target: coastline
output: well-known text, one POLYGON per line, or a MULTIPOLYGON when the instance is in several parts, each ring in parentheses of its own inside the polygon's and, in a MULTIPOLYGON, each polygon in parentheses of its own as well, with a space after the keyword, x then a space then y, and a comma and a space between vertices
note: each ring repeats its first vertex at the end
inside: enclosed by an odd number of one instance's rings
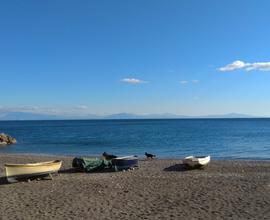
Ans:
MULTIPOLYGON (((86 155, 82 154, 74 155, 56 154, 36 153, 24 153, 16 152, 12 153, 6 152, 0 152, 0 157, 1 155, 8 156, 23 156, 30 157, 28 156, 37 157, 42 157, 63 158, 67 158, 82 157, 99 158, 103 155, 86 155)), ((237 161, 242 162, 240 161, 246 162, 244 161, 253 162, 270 162, 270 157, 265 158, 255 157, 254 158, 248 157, 244 158, 232 157, 212 157, 211 155, 211 161, 224 161, 222 162, 229 161, 237 161)), ((175 157, 169 156, 160 156, 162 157, 158 157, 155 159, 162 160, 173 160, 180 161, 186 156, 173 156, 175 157)), ((138 155, 140 161, 141 160, 145 160, 145 155, 138 155)), ((117 155, 120 156, 126 156, 124 155, 117 155)))
POLYGON ((270 213, 269 209, 270 203, 270 161, 218 160, 211 161, 210 165, 202 170, 194 170, 186 171, 181 168, 181 160, 171 159, 139 160, 139 169, 128 172, 86 173, 75 173, 71 168, 72 157, 47 155, 11 154, 1 154, 0 159, 1 182, 0 187, 0 211, 2 219, 88 219, 143 219, 187 219, 191 218, 214 219, 221 218, 228 219, 270 219, 270 213), (6 184, 3 177, 4 163, 22 163, 51 160, 52 159, 62 159, 63 163, 60 174, 52 180, 21 182, 13 184, 6 184))

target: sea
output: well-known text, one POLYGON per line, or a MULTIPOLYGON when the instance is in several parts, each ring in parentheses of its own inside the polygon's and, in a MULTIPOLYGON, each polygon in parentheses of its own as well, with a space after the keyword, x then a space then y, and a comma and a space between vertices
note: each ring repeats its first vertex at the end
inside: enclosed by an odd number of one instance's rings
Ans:
POLYGON ((61 120, 39 121, 0 121, 0 133, 6 133, 16 138, 19 143, 0 148, 0 153, 13 153, 36 154, 55 155, 78 156, 99 156, 104 152, 110 153, 118 156, 129 155, 135 155, 143 157, 145 152, 154 154, 159 158, 180 158, 191 155, 210 155, 215 159, 237 159, 260 160, 270 160, 270 119, 255 119, 164 119, 104 120, 61 120))

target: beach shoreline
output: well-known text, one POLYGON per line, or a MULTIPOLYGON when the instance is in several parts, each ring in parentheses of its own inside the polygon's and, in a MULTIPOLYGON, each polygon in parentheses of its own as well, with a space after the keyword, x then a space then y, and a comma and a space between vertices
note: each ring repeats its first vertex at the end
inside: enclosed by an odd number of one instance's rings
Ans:
POLYGON ((1 219, 105 219, 225 219, 270 219, 270 161, 260 160, 213 160, 204 170, 192 170, 186 171, 181 168, 181 160, 169 159, 139 160, 139 169, 127 172, 83 173, 74 172, 71 168, 72 157, 54 155, 12 154, 0 153, 0 169, 1 175, 0 194, 1 198, 0 205, 1 219), (59 175, 52 180, 45 180, 7 184, 4 180, 4 163, 25 163, 51 160, 60 159, 64 161, 59 175))
MULTIPOLYGON (((86 154, 69 155, 61 154, 56 154, 36 153, 24 153, 16 152, 12 153, 4 152, 0 152, 0 156, 1 155, 9 157, 18 156, 32 157, 36 158, 41 157, 47 158, 45 157, 60 158, 70 158, 79 157, 102 158, 102 154, 97 155, 95 154, 86 154)), ((211 155, 211 161, 239 161, 262 162, 270 162, 270 157, 261 158, 257 157, 252 158, 250 157, 243 158, 233 157, 212 157, 211 155)), ((176 160, 180 161, 186 157, 187 155, 183 156, 167 156, 155 157, 155 159, 162 160, 176 160)), ((136 155, 139 159, 140 160, 146 160, 145 155, 136 155)), ((125 155, 116 155, 120 157, 123 156, 127 156, 125 155)), ((135 155, 129 154, 133 156, 135 155)))

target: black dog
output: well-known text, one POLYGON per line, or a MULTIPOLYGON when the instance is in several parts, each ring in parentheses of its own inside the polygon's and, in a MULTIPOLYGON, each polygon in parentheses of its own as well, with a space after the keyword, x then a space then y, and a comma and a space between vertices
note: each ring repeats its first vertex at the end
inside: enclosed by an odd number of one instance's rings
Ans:
POLYGON ((147 160, 149 158, 154 159, 152 158, 156 157, 156 155, 150 154, 146 152, 145 153, 146 158, 147 156, 147 160))
POLYGON ((108 154, 105 152, 102 154, 105 159, 107 160, 111 160, 115 158, 117 158, 117 156, 109 154, 108 154))

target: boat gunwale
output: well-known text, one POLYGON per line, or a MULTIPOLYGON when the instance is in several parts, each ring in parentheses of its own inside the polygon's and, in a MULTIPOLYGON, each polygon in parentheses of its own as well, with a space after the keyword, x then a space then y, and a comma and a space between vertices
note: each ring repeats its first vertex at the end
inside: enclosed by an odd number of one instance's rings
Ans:
POLYGON ((209 164, 211 159, 211 156, 209 155, 207 156, 206 156, 202 158, 195 157, 193 156, 189 156, 185 158, 182 160, 183 164, 184 164, 190 167, 203 167, 209 164))
POLYGON ((126 156, 114 158, 111 160, 138 160, 138 157, 132 155, 130 156, 126 156))
POLYGON ((189 156, 184 158, 183 161, 187 160, 185 161, 192 161, 190 160, 194 161, 203 160, 209 159, 212 157, 209 155, 207 156, 189 156))
POLYGON ((62 161, 60 160, 56 160, 52 161, 48 161, 35 163, 19 164, 15 164, 9 163, 4 164, 5 167, 31 167, 46 166, 51 165, 62 164, 62 161))

